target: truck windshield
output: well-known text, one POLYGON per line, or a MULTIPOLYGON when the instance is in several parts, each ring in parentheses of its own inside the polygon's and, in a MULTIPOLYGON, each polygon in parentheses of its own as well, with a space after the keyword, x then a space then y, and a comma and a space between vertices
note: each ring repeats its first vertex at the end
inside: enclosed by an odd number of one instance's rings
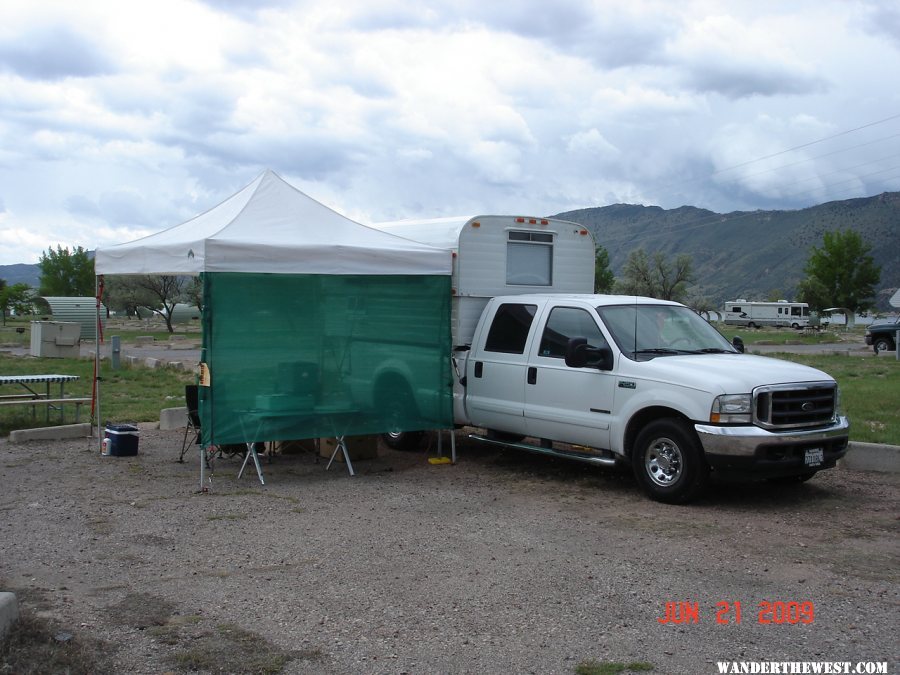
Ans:
POLYGON ((736 353, 736 351, 721 334, 702 318, 687 307, 674 305, 631 304, 633 305, 603 306, 597 307, 597 311, 625 356, 633 360, 647 360, 660 356, 709 353, 736 353))

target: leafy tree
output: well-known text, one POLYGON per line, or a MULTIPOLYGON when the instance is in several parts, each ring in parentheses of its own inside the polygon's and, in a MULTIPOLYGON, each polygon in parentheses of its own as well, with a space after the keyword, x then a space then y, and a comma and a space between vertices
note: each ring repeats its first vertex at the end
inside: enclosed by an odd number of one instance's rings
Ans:
POLYGON ((139 307, 145 307, 155 310, 159 308, 159 300, 155 295, 138 284, 138 277, 130 276, 105 276, 104 303, 112 310, 119 312, 124 311, 129 316, 137 316, 139 307))
POLYGON ((191 278, 184 293, 185 300, 199 309, 202 309, 203 303, 203 283, 201 277, 197 276, 191 278))
POLYGON ((854 312, 864 311, 873 307, 875 302, 875 285, 880 280, 881 270, 870 254, 871 246, 864 241, 858 232, 851 230, 837 230, 824 233, 822 248, 813 247, 804 270, 807 276, 799 285, 801 299, 819 310, 829 307, 842 307, 854 312))
POLYGON ((13 310, 18 314, 23 314, 28 313, 31 309, 33 298, 33 292, 30 286, 24 283, 19 283, 8 286, 5 280, 0 279, 0 311, 2 311, 2 317, 3 325, 6 325, 6 318, 13 310))
POLYGON ((662 252, 655 252, 650 258, 643 249, 639 248, 631 252, 622 270, 622 277, 617 285, 617 291, 624 294, 639 295, 666 300, 681 300, 686 294, 687 286, 693 279, 692 258, 687 254, 678 255, 674 262, 668 261, 662 252))
POLYGON ((38 264, 41 271, 39 293, 44 296, 83 297, 93 296, 95 292, 95 282, 94 261, 88 257, 88 252, 80 246, 76 248, 70 253, 68 249, 58 245, 56 251, 49 249, 42 256, 38 264))
POLYGON ((137 312, 138 307, 145 307, 154 311, 164 318, 169 333, 174 333, 172 318, 175 306, 181 299, 184 293, 185 277, 162 275, 139 275, 133 276, 111 277, 106 280, 108 304, 113 309, 125 309, 129 314, 137 312))
POLYGON ((595 270, 594 293, 607 293, 611 292, 615 284, 615 277, 609 265, 609 254, 606 248, 601 245, 596 245, 595 254, 595 270))

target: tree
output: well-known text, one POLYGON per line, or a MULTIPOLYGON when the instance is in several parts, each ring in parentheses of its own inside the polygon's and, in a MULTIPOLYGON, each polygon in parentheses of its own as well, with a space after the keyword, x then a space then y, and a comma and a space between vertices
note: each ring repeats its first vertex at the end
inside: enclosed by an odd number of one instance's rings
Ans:
POLYGON ((595 252, 595 270, 594 293, 607 293, 611 292, 615 284, 615 277, 609 265, 609 254, 606 248, 601 245, 596 245, 595 252))
POLYGON ((23 283, 19 283, 8 286, 4 280, 0 279, 0 311, 2 311, 2 317, 3 325, 6 325, 6 318, 13 311, 17 314, 23 314, 28 313, 31 309, 33 298, 32 288, 27 284, 23 283))
POLYGON ((680 300, 685 296, 688 284, 693 280, 692 260, 690 256, 685 254, 678 255, 674 262, 668 261, 662 252, 655 252, 651 259, 641 247, 631 252, 623 268, 621 280, 617 283, 617 291, 624 294, 639 295, 666 300, 680 300))
POLYGON ((203 283, 201 277, 197 276, 192 277, 187 287, 184 292, 184 297, 186 301, 201 310, 203 306, 203 283))
POLYGON ((837 230, 825 232, 821 249, 813 246, 804 271, 807 276, 799 285, 799 297, 812 307, 819 310, 829 307, 845 308, 851 312, 865 311, 875 305, 875 285, 880 280, 881 270, 870 254, 871 248, 855 230, 837 230))
POLYGON ((137 277, 129 276, 105 276, 104 301, 108 308, 117 312, 125 312, 127 316, 137 316, 139 307, 144 307, 155 310, 159 308, 159 300, 155 295, 139 285, 137 277))
POLYGON ((95 292, 95 282, 94 261, 89 258, 86 250, 79 246, 70 253, 68 249, 58 245, 56 251, 49 249, 42 256, 38 264, 41 271, 39 293, 44 296, 83 297, 93 296, 95 292))
POLYGON ((130 314, 135 313, 139 307, 145 307, 159 314, 165 320, 168 332, 173 333, 172 317, 175 305, 182 299, 186 277, 159 275, 139 275, 134 276, 110 277, 106 279, 107 300, 110 307, 117 310, 124 309, 130 314))

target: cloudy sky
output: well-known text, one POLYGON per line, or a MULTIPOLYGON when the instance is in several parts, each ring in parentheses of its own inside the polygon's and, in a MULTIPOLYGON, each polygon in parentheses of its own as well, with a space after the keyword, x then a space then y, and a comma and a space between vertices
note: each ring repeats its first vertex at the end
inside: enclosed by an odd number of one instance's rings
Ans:
POLYGON ((164 229, 212 207, 270 168, 310 196, 361 222, 483 213, 541 214, 622 202, 673 207, 688 204, 720 211, 791 208, 900 189, 900 7, 895 0, 724 1, 614 0, 155 0, 149 3, 108 0, 3 0, 0 4, 0 264, 35 263, 50 246, 98 248, 164 229))

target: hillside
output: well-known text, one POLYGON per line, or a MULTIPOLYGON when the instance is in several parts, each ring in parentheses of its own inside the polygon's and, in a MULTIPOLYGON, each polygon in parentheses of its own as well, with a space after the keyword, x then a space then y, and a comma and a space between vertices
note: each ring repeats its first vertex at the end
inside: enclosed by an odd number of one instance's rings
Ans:
POLYGON ((21 264, 0 265, 0 278, 6 281, 9 286, 19 283, 25 283, 34 288, 39 285, 40 275, 40 267, 36 264, 21 264))
MULTIPOLYGON (((608 249, 613 271, 618 274, 630 251, 642 247, 649 252, 662 251, 670 256, 686 253, 693 257, 696 283, 691 293, 709 298, 716 304, 735 298, 765 299, 774 294, 781 298, 793 299, 811 247, 821 245, 824 232, 841 228, 853 228, 871 245, 873 257, 881 269, 879 308, 888 309, 887 300, 900 285, 900 192, 891 192, 872 197, 831 202, 795 211, 759 211, 722 214, 689 206, 666 210, 659 207, 622 204, 565 212, 553 216, 580 223, 593 231, 596 241, 608 249)), ((38 265, 18 264, 0 266, 0 278, 11 284, 23 282, 35 287, 40 283, 38 265)))
POLYGON ((765 299, 773 293, 783 298, 792 298, 801 279, 810 248, 822 245, 823 232, 844 228, 854 229, 871 245, 873 258, 882 269, 881 281, 876 288, 884 289, 883 302, 900 286, 900 193, 892 192, 872 197, 831 202, 795 211, 766 211, 719 213, 688 206, 667 210, 659 207, 621 204, 566 212, 553 216, 582 224, 592 231, 597 241, 609 250, 612 270, 618 274, 632 249, 643 248, 648 252, 662 251, 671 256, 684 253, 693 256, 696 284, 693 291, 718 303, 734 298, 765 299))

